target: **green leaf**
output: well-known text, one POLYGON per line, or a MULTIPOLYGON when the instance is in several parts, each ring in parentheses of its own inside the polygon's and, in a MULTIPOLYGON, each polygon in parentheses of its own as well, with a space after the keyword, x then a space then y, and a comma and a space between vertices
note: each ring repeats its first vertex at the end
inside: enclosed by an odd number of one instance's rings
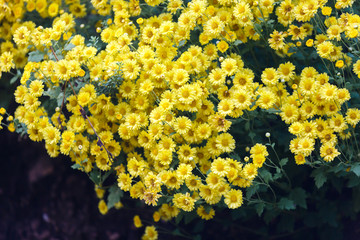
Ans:
POLYGON ((53 53, 52 51, 50 55, 49 53, 49 59, 54 61, 61 60, 64 58, 60 49, 59 49, 55 51, 56 58, 53 53))
POLYGON ((256 192, 259 188, 259 185, 253 185, 249 187, 246 189, 246 196, 247 198, 251 198, 256 192))
POLYGON ((256 23, 255 22, 254 28, 257 33, 261 34, 262 28, 262 26, 260 24, 256 23))
POLYGON ((272 180, 272 174, 267 170, 263 168, 262 168, 260 169, 259 170, 259 174, 262 179, 267 183, 272 180))
POLYGON ((347 187, 352 188, 356 186, 360 185, 360 178, 352 174, 349 178, 349 180, 347 184, 347 187))
POLYGON ((62 92, 60 92, 57 98, 57 105, 59 108, 62 104, 63 100, 63 98, 65 103, 66 103, 66 99, 64 99, 64 93, 62 92))
POLYGON ((102 177, 102 181, 104 182, 110 175, 113 171, 109 170, 111 171, 107 171, 102 177))
POLYGON ((279 163, 281 167, 282 166, 285 166, 287 164, 288 160, 288 158, 284 158, 282 159, 281 159, 279 163))
POLYGON ((176 216, 175 221, 175 223, 178 225, 181 221, 183 218, 184 214, 185 213, 181 212, 176 216))
POLYGON ((73 169, 80 169, 81 166, 77 163, 74 164, 70 167, 73 169))
POLYGON ((267 146, 271 146, 273 149, 275 145, 275 143, 270 143, 272 144, 269 143, 264 144, 267 146))
POLYGON ((209 213, 211 211, 212 207, 209 205, 205 204, 204 207, 206 213, 209 213))
POLYGON ((16 126, 16 133, 21 134, 19 135, 24 136, 26 133, 27 135, 27 127, 24 123, 20 123, 16 118, 14 122, 16 126))
POLYGON ((298 205, 303 208, 307 209, 306 198, 307 197, 306 194, 305 190, 301 188, 294 188, 290 193, 289 198, 294 201, 294 203, 298 205))
POLYGON ((48 90, 46 90, 43 94, 43 95, 51 97, 49 98, 51 99, 58 99, 59 97, 62 93, 61 87, 50 87, 52 88, 48 88, 48 90))
MULTIPOLYGON (((79 81, 75 81, 76 85, 74 86, 74 90, 77 92, 87 84, 84 82, 79 81)), ((72 92, 71 93, 72 95, 72 92)))
POLYGON ((247 135, 252 139, 255 139, 253 138, 257 135, 253 132, 251 132, 247 135))
POLYGON ((276 180, 282 177, 282 173, 280 172, 276 173, 275 173, 273 177, 273 180, 276 180))
POLYGON ((357 165, 354 165, 351 167, 351 171, 357 175, 359 178, 360 174, 360 164, 355 164, 357 165))
POLYGON ((39 62, 43 60, 45 54, 44 52, 40 52, 38 49, 37 51, 31 52, 29 54, 28 61, 31 62, 39 62))
POLYGON ((101 184, 100 183, 101 178, 101 174, 99 170, 98 169, 94 169, 96 170, 91 171, 89 175, 90 179, 97 185, 101 184))
POLYGON ((181 40, 179 43, 178 47, 180 47, 184 45, 185 45, 186 40, 185 42, 185 40, 181 40))
POLYGON ((272 114, 276 114, 281 112, 281 110, 278 110, 274 108, 271 108, 266 110, 267 112, 272 114))
POLYGON ((232 152, 234 153, 230 153, 229 156, 233 159, 238 160, 236 161, 241 161, 241 157, 236 153, 232 152))
POLYGON ((335 166, 333 166, 330 170, 329 168, 329 172, 339 173, 340 172, 344 170, 345 168, 346 170, 346 168, 345 164, 340 163, 335 166))
POLYGON ((265 205, 262 201, 261 203, 259 203, 255 205, 255 209, 259 217, 260 217, 264 210, 265 205))
POLYGON ((250 121, 247 121, 244 125, 245 130, 248 131, 250 130, 250 121))
POLYGON ((322 168, 315 170, 314 173, 315 173, 314 175, 315 185, 316 185, 318 189, 321 188, 326 181, 327 179, 323 171, 324 171, 324 169, 320 169, 322 168))
POLYGON ((294 201, 286 198, 281 198, 279 202, 278 201, 278 206, 280 209, 287 210, 292 210, 296 208, 294 201))
POLYGON ((16 82, 17 80, 21 78, 22 74, 20 70, 17 70, 17 72, 15 76, 10 79, 10 84, 12 84, 16 82))
POLYGON ((121 197, 123 196, 123 192, 118 186, 114 185, 113 186, 109 188, 108 202, 107 205, 109 209, 113 207, 116 203, 120 201, 121 197))
POLYGON ((272 19, 270 20, 269 21, 268 19, 267 24, 272 25, 276 22, 272 19))
POLYGON ((75 47, 77 46, 71 43, 69 43, 65 45, 64 48, 65 51, 69 51, 75 47))
POLYGON ((243 43, 241 40, 236 40, 234 43, 235 46, 239 45, 243 43))

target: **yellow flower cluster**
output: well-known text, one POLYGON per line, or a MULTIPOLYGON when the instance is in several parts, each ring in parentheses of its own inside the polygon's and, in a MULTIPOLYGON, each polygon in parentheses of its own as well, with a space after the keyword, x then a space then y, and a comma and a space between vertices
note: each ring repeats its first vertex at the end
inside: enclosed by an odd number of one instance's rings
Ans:
MULTIPOLYGON (((343 37, 352 39, 357 37, 360 20, 359 15, 344 13, 337 18, 332 17, 325 0, 282 1, 276 6, 273 0, 256 1, 194 0, 185 5, 181 0, 146 0, 147 8, 142 8, 140 2, 135 0, 91 0, 95 12, 103 16, 113 16, 102 25, 99 32, 104 48, 98 49, 75 31, 74 17, 81 17, 84 10, 77 1, 65 1, 70 7, 71 13, 61 13, 49 28, 37 27, 31 22, 18 24, 5 39, 14 41, 18 48, 26 49, 30 46, 46 53, 43 61, 25 63, 21 82, 15 93, 16 102, 20 104, 15 113, 16 119, 26 125, 28 134, 33 141, 43 141, 50 156, 55 158, 60 153, 67 155, 85 171, 90 172, 95 168, 105 172, 112 171, 116 173, 119 189, 129 193, 132 198, 144 200, 146 204, 157 206, 160 198, 170 196, 171 201, 160 206, 159 213, 162 219, 168 220, 178 215, 180 209, 187 212, 195 210, 202 219, 211 219, 215 213, 214 209, 205 208, 223 201, 231 210, 240 207, 243 202, 242 189, 250 186, 269 155, 263 144, 254 144, 250 150, 250 162, 233 158, 231 154, 241 150, 231 130, 234 120, 242 118, 245 112, 275 110, 284 122, 289 125, 289 132, 297 137, 290 142, 290 150, 294 153, 296 164, 303 164, 315 149, 316 141, 320 142, 320 155, 326 161, 331 161, 340 154, 336 147, 338 136, 344 139, 349 137, 349 129, 354 127, 360 121, 360 111, 345 104, 351 97, 343 81, 342 88, 328 82, 331 77, 326 73, 320 73, 313 67, 305 67, 299 72, 295 65, 289 61, 264 69, 259 76, 247 66, 237 49, 237 45, 252 41, 262 41, 263 33, 258 27, 274 15, 287 31, 274 30, 266 42, 280 56, 292 56, 290 49, 303 41, 323 58, 331 62, 343 60, 347 66, 351 66, 351 58, 344 52, 339 42, 343 37), (322 25, 325 34, 317 34, 312 42, 307 39, 314 35, 314 27, 309 20, 319 21, 318 11, 321 7, 326 20, 322 25), (49 110, 42 102, 51 92, 59 89, 53 108, 49 110), (114 93, 109 94, 99 91, 113 81, 118 83, 114 93), (147 12, 157 6, 163 7, 162 13, 149 17, 147 12), (66 49, 53 45, 52 40, 62 44, 73 45, 66 49)), ((45 0, 33 1, 27 0, 26 10, 35 9, 41 14, 46 8, 49 16, 56 17, 60 4, 53 0, 49 7, 45 0)), ((9 71, 13 66, 13 47, 0 56, 1 71, 9 71)), ((347 8, 354 2, 341 0, 336 3, 337 8, 347 8)), ((149 226, 146 240, 157 235, 156 231, 149 226)), ((353 71, 360 76, 360 60, 353 65, 353 71)), ((101 200, 99 207, 103 213, 107 212, 106 204, 101 200)), ((2 23, 3 33, 6 24, 2 23)))
MULTIPOLYGON (((360 120, 359 110, 354 108, 342 107, 344 103, 350 99, 350 93, 345 87, 345 74, 338 72, 337 76, 320 73, 313 67, 308 67, 302 70, 300 76, 291 76, 294 92, 290 95, 285 92, 284 98, 280 106, 280 116, 285 123, 290 124, 289 132, 297 136, 290 144, 290 149, 295 155, 296 164, 304 164, 315 148, 316 138, 321 141, 320 156, 326 161, 331 161, 341 153, 334 147, 338 144, 338 137, 345 139, 351 137, 351 130, 360 120), (328 83, 330 78, 340 78, 342 89, 335 85, 328 83)), ((335 62, 335 64, 328 64, 341 69, 345 66, 351 66, 352 62, 351 55, 347 54, 348 50, 352 51, 351 47, 345 51, 342 46, 344 42, 346 47, 358 41, 360 16, 356 14, 345 12, 338 16, 331 16, 332 8, 326 5, 328 1, 305 1, 295 4, 291 1, 283 1, 276 11, 278 21, 289 29, 280 33, 274 30, 269 41, 270 47, 280 52, 286 52, 285 39, 296 41, 306 41, 306 46, 315 48, 318 55, 326 61, 335 62), (308 22, 312 19, 321 32, 316 32, 313 40, 314 26, 308 22), (323 23, 319 15, 318 8, 325 17, 323 23), (302 24, 292 24, 295 19, 302 24), (301 10, 306 8, 307 11, 301 10)), ((335 5, 336 9, 351 7, 354 1, 337 1, 335 5)), ((353 71, 359 76, 359 70, 360 60, 353 64, 353 71)), ((294 71, 295 65, 291 70, 288 66, 276 71, 288 73, 294 71)), ((273 81, 277 80, 276 73, 272 73, 273 81)), ((278 77, 288 82, 289 78, 278 77)), ((269 84, 268 80, 262 80, 265 84, 269 84)), ((295 44, 291 41, 286 44, 295 44)))
MULTIPOLYGON (((48 28, 45 32, 41 26, 37 28, 35 23, 31 21, 21 21, 27 13, 37 14, 43 19, 56 17, 60 14, 64 13, 64 10, 60 10, 63 6, 62 1, 58 0, 5 0, 1 0, 0 5, 0 78, 2 72, 9 72, 11 68, 23 69, 27 62, 27 53, 33 49, 32 47, 41 47, 38 49, 43 49, 44 45, 49 46, 51 39, 59 39, 60 36, 51 36, 55 32, 50 32, 48 28), (29 43, 35 43, 29 48, 29 43)), ((81 4, 79 0, 66 0, 65 3, 71 14, 77 18, 81 18, 85 16, 87 10, 85 4, 81 4)), ((72 28, 72 31, 67 31, 62 38, 69 38, 74 31, 72 28)), ((56 30, 62 31, 60 22, 56 30)))
MULTIPOLYGON (((205 2, 193 2, 181 18, 184 22, 174 22, 170 13, 147 19, 138 27, 130 23, 130 6, 122 1, 113 2, 112 9, 115 13, 114 22, 102 31, 101 38, 107 45, 106 49, 99 52, 93 47, 86 47, 83 36, 75 35, 70 41, 75 47, 63 54, 63 59, 59 60, 54 52, 55 60, 45 60, 40 63, 29 62, 26 66, 21 82, 15 93, 16 100, 21 106, 15 111, 16 118, 26 125, 30 138, 35 141, 44 141, 50 156, 55 157, 60 153, 68 155, 88 172, 95 166, 103 171, 109 171, 121 150, 128 155, 118 170, 118 186, 125 191, 129 191, 131 197, 142 199, 148 204, 156 205, 159 198, 164 195, 164 187, 173 193, 173 207, 191 212, 195 207, 195 202, 203 199, 206 204, 217 204, 224 195, 228 208, 236 208, 242 205, 242 192, 238 187, 248 187, 257 174, 257 168, 261 167, 267 154, 266 148, 258 144, 252 147, 254 163, 244 164, 228 157, 219 157, 235 150, 235 140, 229 131, 231 123, 226 116, 238 117, 254 102, 255 89, 259 84, 253 82, 254 74, 250 69, 245 69, 240 56, 235 54, 225 58, 218 67, 211 63, 217 58, 217 45, 209 44, 204 48, 193 45, 176 59, 179 50, 173 45, 185 40, 195 26, 195 21, 190 28, 185 22, 189 20, 193 21, 200 17, 206 8, 205 2), (72 115, 67 118, 60 111, 56 111, 51 115, 42 107, 39 98, 47 91, 83 74, 83 68, 89 69, 90 82, 66 98, 66 109, 72 115), (104 83, 117 72, 120 62, 123 80, 118 90, 115 103, 109 96, 95 92, 96 83, 104 83), (228 89, 225 85, 226 78, 234 76, 234 87, 228 89), (131 43, 140 38, 139 49, 131 49, 131 43), (218 111, 209 97, 217 98, 219 95, 218 111), (93 137, 96 132, 101 140, 101 144, 93 137), (85 119, 82 110, 86 111, 89 117, 85 119), (143 149, 138 153, 134 151, 139 148, 143 149), (211 69, 208 78, 206 72, 211 69), (190 189, 184 192, 184 188, 190 189)), ((52 28, 32 30, 29 38, 21 44, 31 44, 40 49, 44 45, 50 47, 51 40, 57 40, 74 26, 72 15, 65 13, 54 20, 52 28), (46 44, 40 40, 48 36, 46 44)), ((270 104, 262 99, 262 103, 269 108, 270 104)), ((220 32, 210 35, 215 39, 220 32)), ((16 34, 13 41, 20 42, 16 34)), ((93 5, 98 9, 100 5, 93 5)))
POLYGON ((5 125, 10 132, 14 132, 16 129, 15 130, 14 117, 11 115, 10 115, 7 113, 5 108, 0 108, 0 130, 3 129, 3 125, 4 127, 5 125), (6 124, 3 122, 4 118, 8 123, 9 124, 6 124), (7 116, 5 119, 4 117, 5 113, 7 116))

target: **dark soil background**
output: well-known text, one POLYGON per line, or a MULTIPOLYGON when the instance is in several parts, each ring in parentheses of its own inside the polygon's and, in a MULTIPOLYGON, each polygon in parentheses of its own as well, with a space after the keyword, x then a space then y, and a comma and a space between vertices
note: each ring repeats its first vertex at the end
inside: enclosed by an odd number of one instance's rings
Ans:
POLYGON ((143 230, 134 228, 131 221, 134 213, 127 209, 111 210, 105 217, 98 212, 98 200, 94 191, 94 185, 84 173, 71 168, 71 161, 60 157, 55 159, 49 158, 43 144, 33 142, 28 139, 19 139, 17 134, 3 130, 0 135, 0 239, 77 239, 139 239, 143 230))
MULTIPOLYGON (((137 229, 133 226, 133 217, 136 213, 142 216, 147 214, 146 208, 124 208, 119 210, 111 209, 107 215, 101 215, 98 210, 98 200, 94 191, 94 186, 85 173, 71 169, 72 162, 68 159, 61 156, 55 159, 49 158, 42 143, 35 143, 26 138, 20 139, 18 134, 2 130, 0 134, 0 239, 33 239, 40 240, 45 239, 56 240, 68 239, 73 240, 82 239, 86 240, 99 239, 117 240, 122 239, 131 240, 140 238, 145 228, 137 229)), ((297 239, 308 236, 313 236, 307 239, 313 239, 317 234, 316 230, 308 229, 299 233, 262 237, 256 236, 256 230, 265 224, 259 220, 255 220, 248 225, 242 224, 235 224, 230 221, 228 225, 219 223, 228 213, 218 214, 218 220, 206 222, 201 233, 202 239, 297 239)), ((342 225, 343 239, 350 240, 360 240, 360 216, 353 220, 347 219, 342 225)), ((166 234, 160 234, 159 239, 182 239, 166 234)), ((175 227, 163 223, 163 227, 175 227)), ((150 212, 147 217, 151 219, 150 212)))

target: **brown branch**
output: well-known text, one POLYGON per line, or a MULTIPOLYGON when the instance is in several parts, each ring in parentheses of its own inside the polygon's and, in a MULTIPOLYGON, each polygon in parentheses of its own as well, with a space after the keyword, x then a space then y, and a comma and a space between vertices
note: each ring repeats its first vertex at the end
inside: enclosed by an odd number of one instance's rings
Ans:
MULTIPOLYGON (((83 118, 87 120, 93 130, 95 135, 97 136, 98 140, 97 144, 101 147, 104 147, 110 160, 113 161, 113 157, 112 153, 108 150, 103 142, 99 136, 93 125, 90 120, 86 113, 84 108, 79 104, 78 104, 80 107, 80 111, 83 118)), ((65 97, 65 93, 67 85, 68 82, 77 100, 77 94, 73 87, 71 81, 70 83, 70 79, 65 82, 65 86, 63 92, 63 99, 60 111, 62 112, 63 104, 64 106, 65 97)), ((51 51, 57 61, 59 61, 59 60, 52 46, 50 46, 51 51)), ((60 116, 58 116, 58 120, 61 127, 62 129, 60 116)))
POLYGON ((79 103, 79 105, 81 109, 80 111, 83 118, 87 120, 94 132, 98 139, 97 145, 101 147, 104 147, 107 153, 109 158, 113 161, 113 156, 111 152, 107 149, 105 145, 102 141, 100 137, 98 135, 95 129, 90 120, 86 114, 84 109, 79 103))
MULTIPOLYGON (((64 86, 63 95, 62 104, 60 110, 61 113, 64 105, 65 99, 65 95, 67 84, 67 80, 64 86)), ((60 61, 59 60, 52 46, 50 46, 50 49, 56 60, 56 61, 60 61)), ((57 118, 57 120, 59 124, 59 125, 63 131, 62 122, 60 116, 60 114, 57 118)))
POLYGON ((60 61, 59 60, 52 46, 50 46, 50 50, 51 50, 56 60, 56 61, 60 61))

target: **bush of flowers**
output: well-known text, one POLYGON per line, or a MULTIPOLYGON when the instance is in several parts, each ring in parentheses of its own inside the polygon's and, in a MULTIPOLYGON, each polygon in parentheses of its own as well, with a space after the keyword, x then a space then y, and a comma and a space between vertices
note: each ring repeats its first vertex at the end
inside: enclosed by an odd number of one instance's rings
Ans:
MULTIPOLYGON (((352 189, 354 207, 342 215, 350 216, 358 211, 360 164, 359 140, 360 100, 360 43, 360 5, 353 0, 316 0, 296 1, 252 0, 240 1, 218 0, 144 0, 90 0, 0 0, 0 57, 1 81, 18 86, 13 94, 18 107, 12 115, 2 108, 0 120, 8 129, 22 135, 27 134, 32 141, 43 142, 50 157, 66 154, 73 163, 73 168, 85 172, 94 183, 99 200, 99 211, 105 215, 112 207, 121 208, 123 199, 136 199, 137 203, 152 206, 154 214, 150 225, 145 228, 144 239, 156 239, 159 234, 153 225, 168 221, 188 223, 197 218, 208 220, 229 209, 232 219, 247 219, 256 214, 268 221, 286 212, 299 210, 301 217, 285 215, 284 222, 294 222, 304 218, 313 199, 321 199, 323 206, 329 206, 326 193, 333 190, 352 189)), ((134 216, 134 222, 137 227, 142 227, 140 216, 134 216)), ((173 233, 184 236, 177 228, 173 233)))

